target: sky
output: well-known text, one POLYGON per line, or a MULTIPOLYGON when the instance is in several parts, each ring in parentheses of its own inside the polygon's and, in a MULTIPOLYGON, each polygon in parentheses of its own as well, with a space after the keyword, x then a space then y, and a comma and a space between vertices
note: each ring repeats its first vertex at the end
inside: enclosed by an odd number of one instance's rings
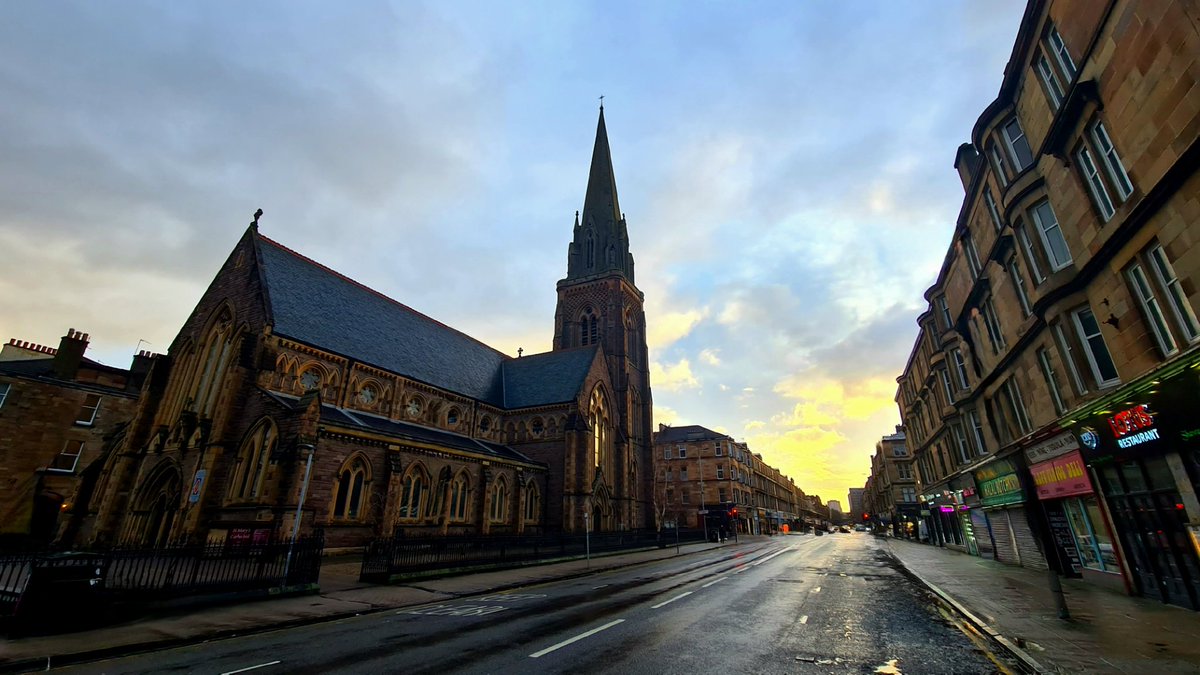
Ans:
POLYGON ((848 488, 864 485, 875 443, 900 423, 894 392, 917 333, 916 320, 948 246, 963 193, 953 158, 983 109, 995 98, 1025 3, 1011 1, 565 2, 82 2, 6 1, 0 44, 0 336, 56 346, 69 327, 91 334, 90 358, 126 368, 137 348, 164 352, 259 207, 261 233, 512 356, 550 350, 558 279, 564 278, 574 213, 582 207, 601 94, 620 199, 646 305, 655 424, 699 424, 744 441, 807 492, 846 503, 848 488))

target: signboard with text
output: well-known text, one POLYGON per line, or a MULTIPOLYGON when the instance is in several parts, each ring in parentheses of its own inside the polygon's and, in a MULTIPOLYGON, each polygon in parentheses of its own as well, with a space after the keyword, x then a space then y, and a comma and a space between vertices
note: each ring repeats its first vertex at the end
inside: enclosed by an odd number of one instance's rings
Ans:
POLYGON ((1067 455, 1031 466, 1030 471, 1033 477, 1039 499, 1051 499, 1091 493, 1093 489, 1087 474, 1083 459, 1079 452, 1072 452, 1067 455))

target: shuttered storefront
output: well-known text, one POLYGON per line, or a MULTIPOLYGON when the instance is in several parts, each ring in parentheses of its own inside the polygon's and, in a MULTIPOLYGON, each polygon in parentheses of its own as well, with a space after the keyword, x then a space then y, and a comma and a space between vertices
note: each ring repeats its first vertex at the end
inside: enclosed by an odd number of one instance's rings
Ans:
POLYGON ((994 509, 987 513, 995 545, 995 559, 1000 562, 1016 565, 1020 563, 1007 509, 994 509))
POLYGON ((1028 568, 1043 570, 1049 569, 1045 558, 1029 525, 1025 507, 1015 507, 1007 510, 1011 523, 1019 555, 1021 565, 1028 568))

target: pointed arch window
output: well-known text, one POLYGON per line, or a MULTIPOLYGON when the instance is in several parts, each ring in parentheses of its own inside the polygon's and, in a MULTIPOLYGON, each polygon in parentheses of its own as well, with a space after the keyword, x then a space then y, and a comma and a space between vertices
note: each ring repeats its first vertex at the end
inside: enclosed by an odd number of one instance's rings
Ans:
POLYGON ((598 321, 591 307, 585 309, 580 321, 580 344, 584 346, 598 343, 598 321))
POLYGON ((234 479, 231 483, 231 498, 241 500, 258 498, 262 493, 268 464, 276 445, 278 432, 273 421, 267 418, 261 421, 252 429, 243 442, 234 479))
POLYGON ((525 486, 524 505, 524 521, 530 523, 534 523, 538 521, 538 516, 541 512, 540 499, 540 492, 537 485, 534 481, 530 480, 525 486))
POLYGON ((594 233, 590 231, 586 235, 585 252, 585 261, 586 267, 590 270, 594 270, 595 266, 595 250, 596 246, 594 233))
POLYGON ((225 371, 230 360, 233 338, 233 314, 226 306, 220 312, 209 328, 208 334, 199 353, 200 361, 197 368, 196 377, 193 384, 190 408, 204 416, 211 416, 225 371))
POLYGON ((416 521, 421 518, 422 507, 427 498, 429 480, 424 471, 417 467, 410 470, 403 480, 400 507, 398 516, 401 520, 416 521))
POLYGON ((467 518, 467 512, 469 489, 469 485, 466 476, 460 473, 451 483, 450 494, 450 508, 449 519, 453 522, 464 522, 467 518))
POLYGON ((611 449, 612 439, 610 430, 611 426, 607 401, 601 389, 596 388, 592 394, 589 406, 589 423, 593 432, 593 452, 596 469, 609 477, 613 476, 609 463, 611 456, 611 449))
POLYGON ((345 464, 336 481, 333 517, 337 519, 360 519, 363 513, 362 506, 366 497, 367 485, 369 481, 369 467, 361 457, 356 457, 345 464))
POLYGON ((506 478, 502 476, 497 481, 492 491, 489 512, 489 517, 492 522, 503 522, 507 520, 508 514, 508 508, 509 492, 506 478))

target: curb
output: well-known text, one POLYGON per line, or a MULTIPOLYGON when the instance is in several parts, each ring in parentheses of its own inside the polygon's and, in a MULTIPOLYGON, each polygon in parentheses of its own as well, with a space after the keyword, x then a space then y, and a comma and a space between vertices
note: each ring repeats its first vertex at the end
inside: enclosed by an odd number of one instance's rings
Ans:
MULTIPOLYGON (((10 661, 0 660, 0 673, 23 673, 89 662, 193 645, 211 641, 241 637, 341 620, 413 606, 419 606, 427 601, 422 602, 369 607, 361 610, 281 621, 236 629, 214 631, 192 636, 149 641, 88 650, 66 654, 55 654, 10 661)), ((496 593, 549 582, 569 580, 588 576, 601 572, 647 564, 660 559, 639 561, 603 568, 594 568, 568 574, 493 586, 485 590, 451 596, 456 599, 496 593)), ((686 556, 713 549, 706 548, 694 551, 682 552, 677 557, 686 556)))
POLYGON ((982 632, 999 644, 1012 656, 1037 675, 1053 675, 1058 672, 1043 665, 1015 643, 1004 636, 972 612, 962 603, 936 585, 926 579, 913 569, 908 566, 900 557, 895 554, 889 542, 888 547, 888 553, 906 572, 918 581, 938 598, 982 632))

